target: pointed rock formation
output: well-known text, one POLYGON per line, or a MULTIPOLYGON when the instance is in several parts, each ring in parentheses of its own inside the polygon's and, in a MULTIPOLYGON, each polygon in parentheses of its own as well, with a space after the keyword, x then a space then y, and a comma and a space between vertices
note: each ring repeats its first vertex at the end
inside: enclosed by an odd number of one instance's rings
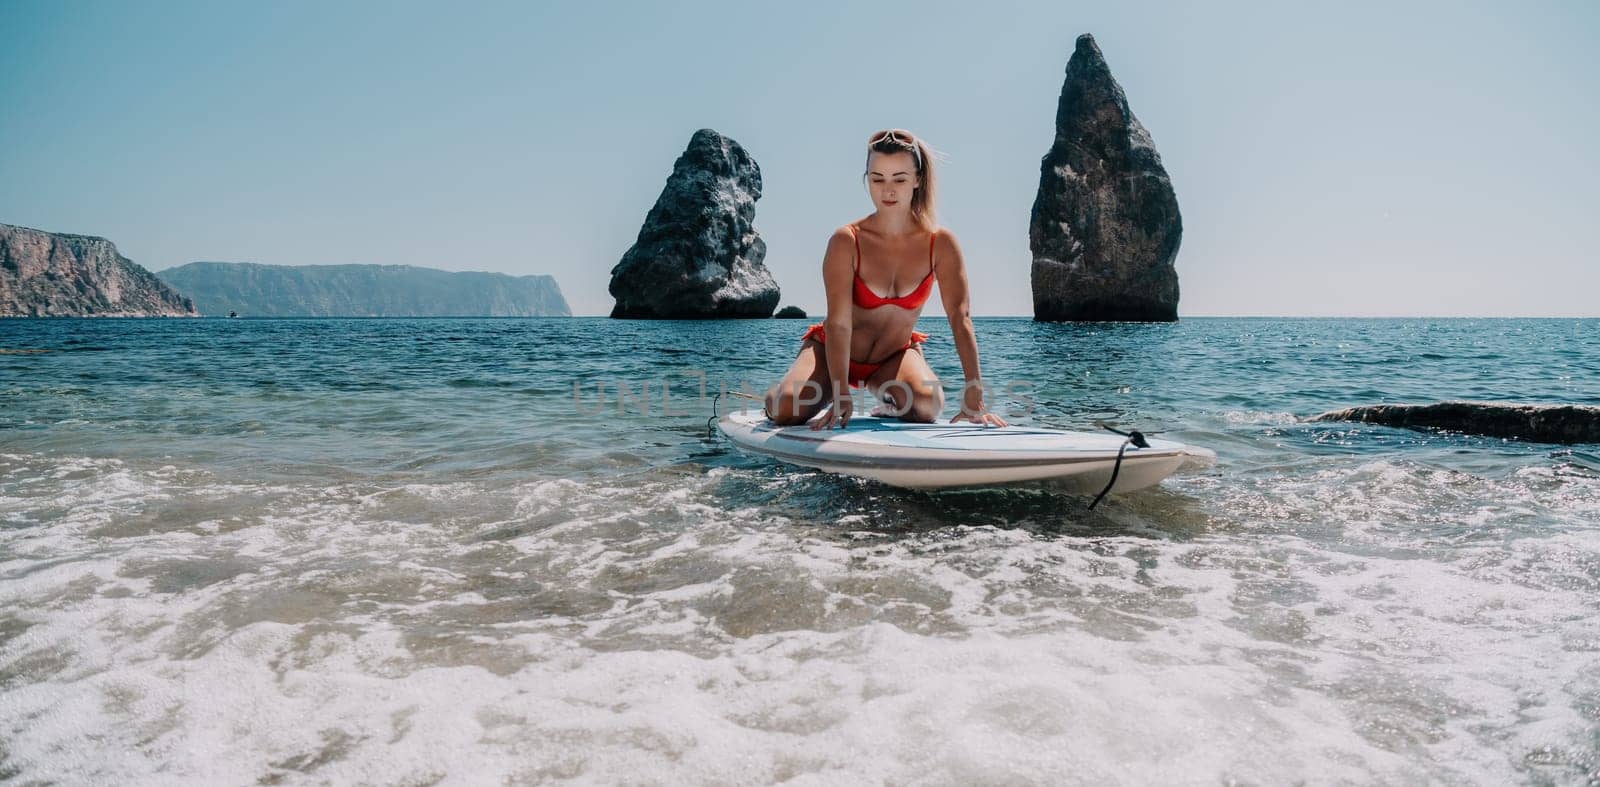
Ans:
POLYGON ((1091 35, 1078 36, 1059 100, 1054 143, 1042 160, 1040 184, 1030 222, 1030 245, 1033 256, 1031 276, 1036 320, 1176 321, 1179 287, 1174 261, 1182 238, 1181 218, 1174 191, 1149 134, 1131 112, 1125 96, 1091 35))
POLYGON ((760 197, 762 184, 759 167, 746 151, 734 141, 708 128, 695 132, 686 150, 677 160, 661 194, 647 216, 636 241, 612 270, 609 291, 616 300, 611 316, 615 318, 680 318, 771 317, 781 293, 763 263, 766 246, 753 227, 755 203, 760 197))
POLYGON ((54 233, 0 223, 0 317, 102 317, 197 316, 193 302, 171 288, 152 273, 120 255, 112 242, 100 237, 54 233))

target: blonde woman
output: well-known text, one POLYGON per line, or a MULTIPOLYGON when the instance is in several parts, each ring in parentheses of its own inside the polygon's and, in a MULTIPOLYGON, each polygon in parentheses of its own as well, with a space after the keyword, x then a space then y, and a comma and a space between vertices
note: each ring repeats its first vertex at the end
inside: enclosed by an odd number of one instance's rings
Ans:
POLYGON ((935 214, 936 184, 932 149, 905 129, 893 129, 875 133, 868 142, 865 182, 875 208, 870 215, 837 229, 829 240, 822 267, 827 304, 825 321, 811 325, 802 337, 800 352, 783 379, 766 394, 766 415, 782 426, 809 422, 813 430, 847 425, 852 413, 851 388, 863 387, 890 405, 874 414, 893 414, 906 421, 932 423, 946 405, 940 382, 923 357, 921 346, 927 335, 913 327, 937 282, 964 377, 961 411, 951 418, 1004 427, 1007 422, 984 407, 977 343, 969 311, 967 278, 960 248, 952 231, 937 225, 935 214))

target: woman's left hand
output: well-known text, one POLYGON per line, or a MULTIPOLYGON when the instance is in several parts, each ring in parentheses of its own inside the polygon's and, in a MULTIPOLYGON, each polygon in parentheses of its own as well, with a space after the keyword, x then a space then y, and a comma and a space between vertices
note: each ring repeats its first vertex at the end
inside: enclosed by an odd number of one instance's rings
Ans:
POLYGON ((963 420, 967 420, 989 426, 1003 427, 1007 426, 1007 422, 997 414, 986 410, 983 404, 981 387, 969 386, 965 395, 961 411, 950 419, 950 423, 956 423, 963 420))
POLYGON ((992 412, 985 411, 975 415, 969 415, 965 413, 958 413, 950 419, 950 423, 956 423, 963 420, 969 420, 975 423, 980 423, 991 426, 1003 427, 1008 425, 1006 421, 998 415, 992 412))

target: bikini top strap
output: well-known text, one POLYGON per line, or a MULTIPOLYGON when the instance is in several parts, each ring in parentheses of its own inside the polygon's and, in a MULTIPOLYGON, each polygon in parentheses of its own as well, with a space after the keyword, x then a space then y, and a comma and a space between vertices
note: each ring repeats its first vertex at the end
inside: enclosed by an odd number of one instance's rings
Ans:
POLYGON ((847 225, 850 229, 855 247, 855 258, 853 266, 853 271, 859 272, 860 251, 859 246, 859 238, 856 226, 852 223, 847 225))

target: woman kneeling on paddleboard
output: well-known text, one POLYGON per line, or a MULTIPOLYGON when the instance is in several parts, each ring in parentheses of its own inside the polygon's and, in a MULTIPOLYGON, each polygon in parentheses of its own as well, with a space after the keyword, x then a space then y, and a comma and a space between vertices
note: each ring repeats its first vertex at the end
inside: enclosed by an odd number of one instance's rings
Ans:
POLYGON ((787 426, 811 421, 812 430, 847 425, 853 411, 850 388, 863 387, 891 405, 873 414, 893 414, 906 421, 933 422, 945 405, 941 383, 923 358, 921 345, 928 335, 913 328, 937 281, 964 377, 962 410, 951 418, 1004 427, 1007 422, 984 407, 977 345, 970 315, 964 261, 954 234, 935 223, 935 175, 930 147, 903 129, 876 132, 869 140, 865 180, 876 210, 871 215, 835 230, 828 244, 822 267, 827 303, 826 320, 810 326, 803 336, 799 353, 784 378, 766 394, 766 414, 776 423, 787 426))

